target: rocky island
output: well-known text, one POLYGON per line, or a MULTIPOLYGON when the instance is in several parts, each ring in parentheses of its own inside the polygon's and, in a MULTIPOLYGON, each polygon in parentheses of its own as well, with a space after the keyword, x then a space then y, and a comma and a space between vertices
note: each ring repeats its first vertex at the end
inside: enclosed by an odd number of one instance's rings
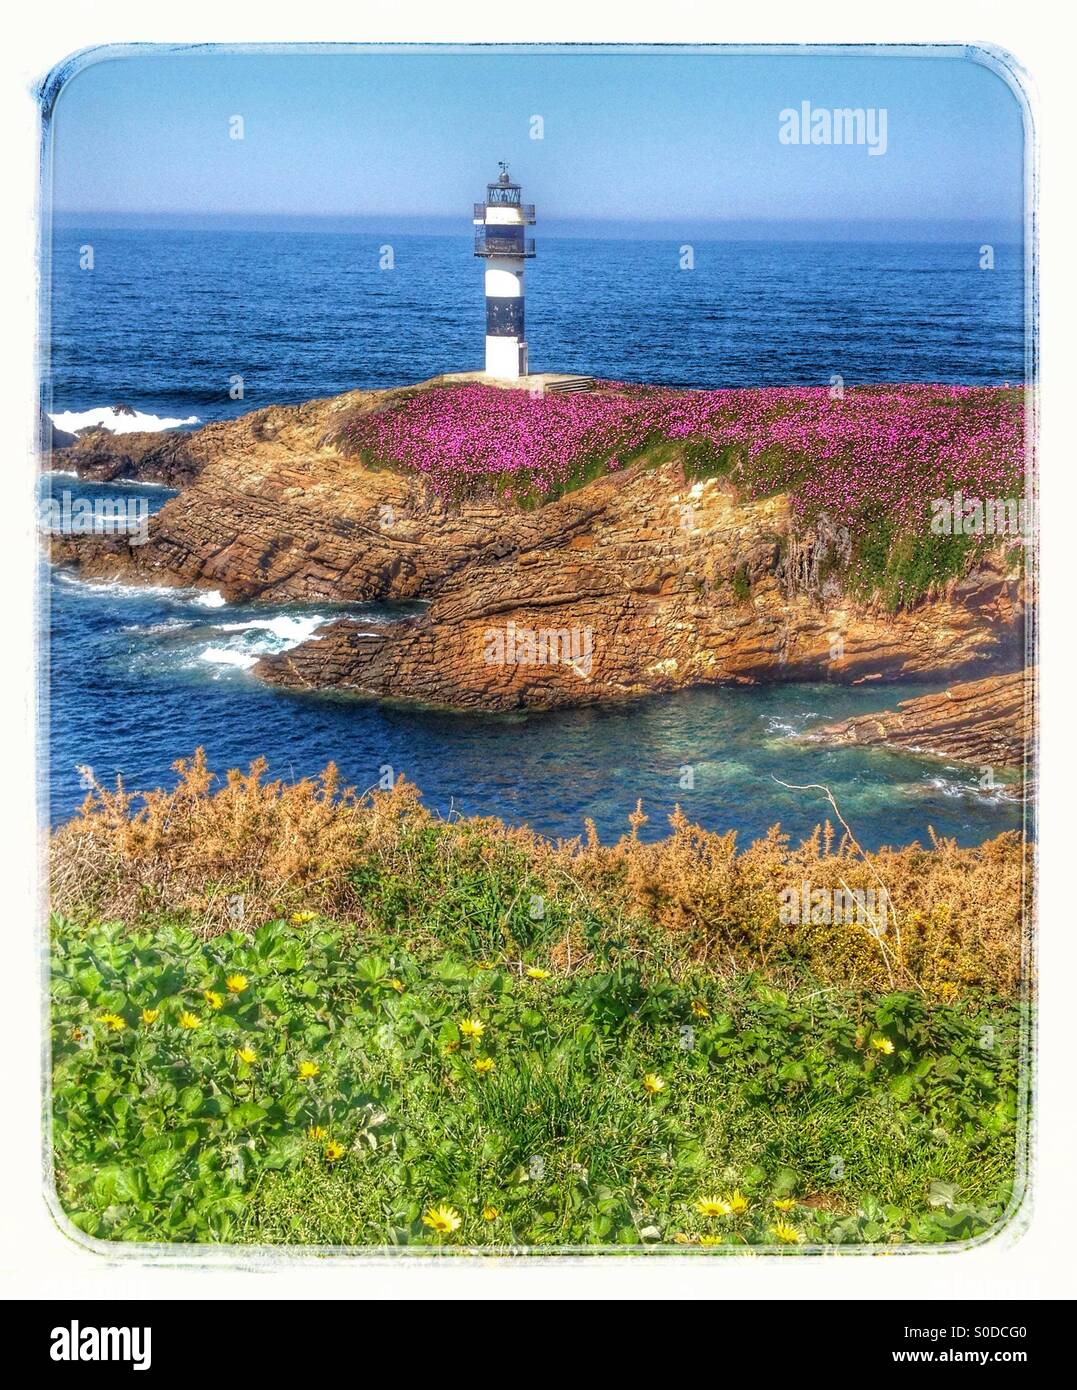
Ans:
POLYGON ((995 496, 1022 489, 1022 395, 1002 388, 861 387, 834 401, 825 389, 680 391, 602 383, 574 396, 439 377, 417 386, 272 407, 168 436, 89 431, 53 453, 54 465, 92 479, 153 481, 181 489, 152 520, 147 544, 100 536, 53 538, 53 559, 84 577, 218 589, 228 601, 419 603, 392 625, 373 628, 359 614, 340 617, 293 650, 261 659, 254 674, 271 683, 476 710, 543 709, 620 700, 701 684, 820 680, 848 682, 981 677, 1024 665, 1026 590, 1022 546, 1011 536, 932 535, 926 523, 929 500, 962 487, 967 495, 995 496))

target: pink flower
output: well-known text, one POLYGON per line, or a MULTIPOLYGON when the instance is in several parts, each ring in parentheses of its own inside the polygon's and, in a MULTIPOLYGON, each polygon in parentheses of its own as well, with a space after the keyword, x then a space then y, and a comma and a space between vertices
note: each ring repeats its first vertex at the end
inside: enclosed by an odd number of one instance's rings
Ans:
POLYGON ((788 491, 796 514, 807 518, 824 512, 838 525, 889 518, 898 526, 923 521, 929 500, 961 490, 966 497, 1014 496, 1023 491, 1024 413, 1021 392, 1002 388, 925 385, 872 386, 847 389, 839 401, 824 387, 682 391, 608 383, 592 393, 531 395, 476 383, 433 388, 382 412, 361 417, 345 432, 348 445, 370 461, 421 472, 437 495, 452 498, 482 490, 510 497, 552 497, 570 488, 575 478, 624 467, 657 442, 684 440, 695 468, 704 472, 732 470, 746 496, 788 491))

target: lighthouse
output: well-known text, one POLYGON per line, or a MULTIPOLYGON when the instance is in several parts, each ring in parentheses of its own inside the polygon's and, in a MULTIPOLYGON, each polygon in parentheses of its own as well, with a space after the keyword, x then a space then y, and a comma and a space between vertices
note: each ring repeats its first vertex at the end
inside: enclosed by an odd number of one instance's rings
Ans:
POLYGON ((525 236, 526 227, 535 223, 535 206, 521 203, 521 186, 511 180, 507 164, 500 161, 500 173, 496 182, 488 184, 485 203, 474 204, 475 255, 485 261, 486 350, 485 371, 488 376, 504 379, 515 379, 528 374, 527 345, 524 335, 524 269, 526 259, 534 257, 534 239, 525 236))

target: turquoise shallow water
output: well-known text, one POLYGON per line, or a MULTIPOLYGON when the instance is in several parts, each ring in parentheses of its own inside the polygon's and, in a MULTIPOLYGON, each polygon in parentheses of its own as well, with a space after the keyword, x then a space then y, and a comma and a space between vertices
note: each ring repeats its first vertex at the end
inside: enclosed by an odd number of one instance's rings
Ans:
MULTIPOLYGON (((776 821, 794 836, 806 835, 828 809, 819 794, 788 792, 775 781, 827 783, 865 847, 926 840, 929 826, 968 845, 1020 824, 1019 807, 1002 793, 980 790, 977 771, 873 750, 820 748, 796 738, 821 722, 887 706, 936 686, 842 687, 822 684, 692 690, 624 706, 523 717, 476 717, 377 705, 353 698, 287 693, 264 686, 248 673, 259 654, 292 646, 341 609, 221 605, 214 594, 81 583, 51 570, 44 579, 51 625, 49 817, 55 822, 70 816, 85 794, 75 767, 87 763, 103 781, 121 774, 131 789, 170 784, 172 762, 202 744, 218 772, 265 754, 273 774, 289 778, 315 773, 333 759, 347 781, 362 790, 376 784, 387 766, 419 785, 429 805, 444 814, 494 814, 557 838, 577 835, 591 816, 604 840, 621 834, 638 799, 650 818, 643 835, 660 836, 675 803, 710 830, 736 829, 744 840, 761 835, 776 821)), ((373 627, 399 614, 372 604, 353 610, 373 627)), ((79 484, 79 495, 132 495, 132 489, 79 484)), ((155 509, 170 495, 159 488, 143 490, 155 509)))

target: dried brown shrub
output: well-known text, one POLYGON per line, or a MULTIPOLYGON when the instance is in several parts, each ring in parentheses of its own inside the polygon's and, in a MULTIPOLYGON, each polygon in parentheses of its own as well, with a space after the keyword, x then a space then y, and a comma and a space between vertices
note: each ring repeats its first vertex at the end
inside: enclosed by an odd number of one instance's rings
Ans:
POLYGON ((916 985, 941 996, 979 986, 1012 995, 1019 987, 1030 943, 1026 933, 1031 875, 1030 853, 1018 832, 1009 832, 972 849, 933 835, 930 847, 911 846, 865 854, 847 834, 837 839, 828 821, 797 847, 776 827, 738 854, 734 833, 712 833, 690 823, 679 810, 670 818, 671 834, 648 844, 637 839, 638 818, 631 834, 608 849, 590 844, 582 858, 593 861, 606 894, 616 881, 630 906, 681 939, 693 958, 733 970, 750 968, 778 974, 798 966, 821 979, 876 988, 916 985), (878 922, 781 921, 781 893, 804 885, 836 891, 860 891, 885 889, 890 909, 877 932, 878 922))
POLYGON ((265 781, 266 761, 258 758, 245 773, 231 769, 221 786, 208 768, 203 749, 173 765, 180 778, 174 790, 131 795, 119 781, 114 792, 95 784, 76 818, 57 831, 52 841, 51 872, 53 906, 62 912, 88 911, 99 917, 133 921, 164 910, 192 917, 208 932, 237 926, 230 903, 242 896, 244 921, 254 925, 297 901, 309 909, 350 916, 358 907, 347 872, 363 855, 374 854, 398 842, 401 825, 411 816, 425 817, 415 789, 402 780, 384 795, 361 798, 340 785, 337 770, 331 763, 317 780, 265 781))
MULTIPOLYGON (((549 944, 557 968, 585 968, 596 939, 582 935, 581 922, 604 924, 642 951, 660 939, 679 956, 725 973, 756 969, 777 977, 804 975, 843 986, 871 988, 916 987, 943 999, 978 987, 1013 995, 1023 982, 1031 851, 1015 831, 970 849, 933 836, 931 843, 865 854, 847 832, 838 839, 828 822, 796 847, 777 827, 739 853, 734 833, 710 833, 675 812, 665 839, 641 842, 642 810, 630 816, 630 833, 606 847, 590 827, 585 838, 553 846, 527 829, 510 829, 494 818, 439 821, 421 806, 417 789, 399 780, 393 790, 360 795, 340 786, 335 768, 294 784, 266 780, 263 760, 218 782, 199 752, 177 763, 178 786, 141 795, 96 786, 76 818, 55 833, 52 843, 52 905, 61 913, 144 923, 161 913, 180 915, 207 933, 237 926, 228 902, 242 894, 248 927, 299 907, 362 925, 370 920, 370 905, 356 881, 371 873, 407 887, 416 936, 436 931, 438 899, 463 875, 489 875, 492 882, 540 885, 554 910, 558 939, 549 944), (887 889, 890 907, 883 932, 872 932, 870 923, 782 922, 780 893, 806 884, 831 890, 887 889)), ((507 923, 514 903, 513 889, 497 907, 507 923)))

